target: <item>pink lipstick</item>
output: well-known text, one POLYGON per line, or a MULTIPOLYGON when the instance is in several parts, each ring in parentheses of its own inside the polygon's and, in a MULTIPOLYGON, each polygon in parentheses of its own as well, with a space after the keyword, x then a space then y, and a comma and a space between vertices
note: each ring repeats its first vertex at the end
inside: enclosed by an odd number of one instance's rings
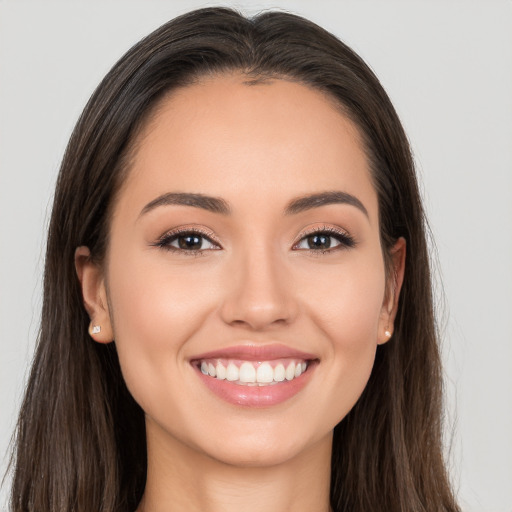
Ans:
POLYGON ((302 352, 283 345, 274 344, 265 346, 257 345, 243 345, 225 348, 201 354, 191 359, 191 363, 200 378, 207 388, 220 398, 232 404, 250 407, 267 407, 279 404, 291 398, 302 390, 309 381, 315 367, 318 363, 318 358, 313 354, 302 352))

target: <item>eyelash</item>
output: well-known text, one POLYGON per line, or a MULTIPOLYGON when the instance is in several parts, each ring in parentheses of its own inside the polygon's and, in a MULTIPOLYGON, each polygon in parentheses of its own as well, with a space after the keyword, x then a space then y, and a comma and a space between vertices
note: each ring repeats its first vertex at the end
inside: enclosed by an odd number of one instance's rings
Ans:
POLYGON ((220 244, 214 240, 214 238, 211 233, 202 230, 198 228, 181 228, 167 233, 160 237, 154 245, 168 251, 180 253, 189 256, 199 256, 203 255, 205 251, 212 250, 217 250, 221 248, 220 244), (186 235, 199 237, 206 240, 219 248, 217 249, 192 249, 188 250, 175 247, 169 244, 186 235))
POLYGON ((332 248, 313 250, 315 249, 296 249, 299 250, 308 250, 315 255, 320 255, 340 250, 349 249, 356 246, 356 242, 354 238, 345 231, 331 226, 327 226, 323 225, 304 232, 300 234, 298 242, 294 244, 293 248, 295 248, 303 241, 309 237, 315 235, 326 235, 330 238, 336 239, 340 244, 332 248))
MULTIPOLYGON (((218 250, 222 248, 210 233, 197 228, 183 228, 166 233, 156 241, 153 245, 162 249, 187 255, 188 256, 199 256, 210 250, 218 250), (216 249, 190 249, 190 250, 174 247, 170 244, 185 235, 198 237, 204 239, 218 248, 216 249)), ((319 255, 329 253, 339 250, 348 249, 355 247, 356 243, 353 237, 346 232, 329 226, 323 226, 301 233, 298 242, 294 243, 292 248, 296 250, 309 250, 312 254, 319 255), (335 238, 340 244, 332 248, 322 249, 297 249, 297 246, 307 238, 316 235, 326 235, 330 238, 335 238)))

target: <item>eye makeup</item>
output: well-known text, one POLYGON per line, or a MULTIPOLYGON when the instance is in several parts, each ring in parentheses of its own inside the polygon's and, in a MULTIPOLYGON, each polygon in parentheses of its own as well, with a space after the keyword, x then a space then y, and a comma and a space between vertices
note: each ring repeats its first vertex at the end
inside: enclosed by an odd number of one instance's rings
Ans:
MULTIPOLYGON (((184 226, 167 232, 150 245, 169 251, 187 255, 201 255, 208 251, 223 249, 220 243, 211 231, 197 226, 184 226)), ((295 251, 308 251, 312 253, 324 254, 355 247, 357 243, 348 232, 338 227, 322 225, 301 232, 291 249, 295 251)))
POLYGON ((301 232, 298 238, 298 242, 295 243, 292 248, 296 250, 307 250, 323 254, 340 250, 353 248, 357 245, 355 239, 346 231, 338 227, 323 225, 301 232), (335 241, 334 246, 331 240, 335 241), (304 248, 300 246, 305 245, 304 248))
POLYGON ((166 250, 187 255, 197 256, 202 254, 206 251, 223 249, 222 248, 211 231, 208 231, 196 226, 184 226, 167 232, 159 238, 156 242, 150 245, 166 250))

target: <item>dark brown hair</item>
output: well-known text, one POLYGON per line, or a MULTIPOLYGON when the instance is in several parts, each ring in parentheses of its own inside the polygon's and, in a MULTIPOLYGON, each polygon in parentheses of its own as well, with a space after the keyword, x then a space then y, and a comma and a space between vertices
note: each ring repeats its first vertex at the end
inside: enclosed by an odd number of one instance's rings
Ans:
POLYGON ((118 512, 135 510, 144 490, 146 474, 145 424, 143 412, 127 391, 120 369, 114 343, 104 345, 92 342, 88 334, 88 320, 74 266, 74 253, 77 246, 88 245, 94 258, 101 262, 108 244, 109 216, 115 195, 123 181, 130 151, 140 127, 165 93, 208 75, 237 71, 254 80, 276 77, 297 81, 327 93, 357 125, 363 138, 378 197, 382 246, 385 256, 399 236, 407 240, 407 262, 393 339, 378 348, 374 368, 365 391, 350 413, 335 427, 332 460, 331 505, 336 512, 458 511, 449 485, 442 454, 441 400, 442 396, 440 361, 434 317, 424 215, 407 138, 391 102, 373 72, 350 48, 312 22, 288 13, 267 12, 249 19, 227 8, 207 8, 183 15, 162 26, 128 51, 106 76, 92 96, 78 122, 65 153, 57 184, 47 246, 42 317, 37 349, 19 419, 13 461, 14 478, 10 505, 13 512, 32 511, 118 512))

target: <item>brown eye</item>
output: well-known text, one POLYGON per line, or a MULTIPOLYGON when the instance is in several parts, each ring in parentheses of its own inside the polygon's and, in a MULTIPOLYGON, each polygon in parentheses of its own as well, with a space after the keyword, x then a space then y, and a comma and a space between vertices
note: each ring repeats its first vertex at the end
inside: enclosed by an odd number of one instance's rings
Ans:
POLYGON ((202 249, 203 241, 203 237, 195 234, 186 234, 182 235, 179 235, 176 239, 178 247, 183 250, 198 250, 202 249))
POLYGON ((191 254, 204 251, 221 249, 219 245, 215 243, 208 237, 200 232, 192 231, 183 231, 181 232, 168 234, 161 238, 155 245, 164 249, 191 254))
POLYGON ((293 248, 296 250, 305 250, 323 252, 329 252, 333 250, 353 247, 356 245, 354 239, 349 234, 327 229, 323 229, 323 230, 310 233, 303 237, 293 248))
POLYGON ((332 237, 328 235, 324 234, 313 234, 306 237, 306 241, 309 249, 314 249, 312 250, 318 249, 325 250, 331 248, 331 241, 332 237))

